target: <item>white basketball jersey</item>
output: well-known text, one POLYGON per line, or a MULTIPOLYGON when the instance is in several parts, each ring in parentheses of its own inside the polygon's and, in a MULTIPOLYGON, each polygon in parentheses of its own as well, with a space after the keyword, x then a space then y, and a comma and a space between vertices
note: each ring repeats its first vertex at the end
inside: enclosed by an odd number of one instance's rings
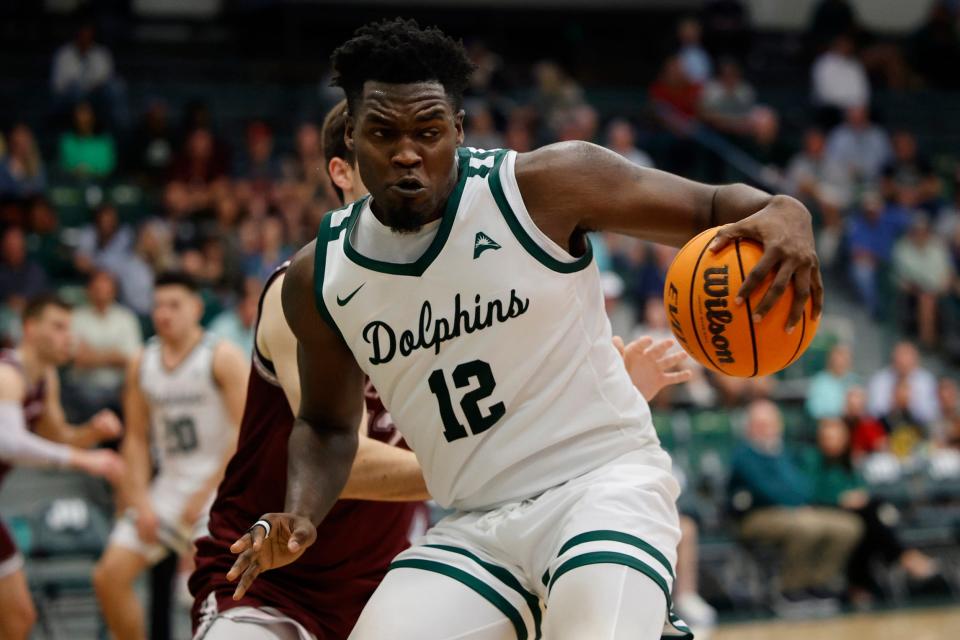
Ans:
POLYGON ((318 233, 315 280, 319 310, 343 338, 373 383, 422 466, 430 493, 439 504, 466 510, 488 508, 535 495, 596 468, 630 450, 644 447, 660 452, 647 404, 635 389, 612 342, 597 269, 589 249, 583 257, 573 258, 535 227, 523 203, 514 175, 515 151, 459 149, 459 177, 431 246, 417 261, 407 264, 384 263, 359 254, 349 240, 360 216, 372 215, 369 197, 325 216, 318 233))
POLYGON ((175 369, 168 369, 162 360, 161 343, 157 337, 150 339, 144 348, 140 370, 140 384, 149 406, 151 439, 158 467, 158 474, 154 484, 162 484, 167 491, 188 497, 219 468, 226 450, 235 436, 213 373, 213 355, 217 339, 206 333, 200 342, 175 369))

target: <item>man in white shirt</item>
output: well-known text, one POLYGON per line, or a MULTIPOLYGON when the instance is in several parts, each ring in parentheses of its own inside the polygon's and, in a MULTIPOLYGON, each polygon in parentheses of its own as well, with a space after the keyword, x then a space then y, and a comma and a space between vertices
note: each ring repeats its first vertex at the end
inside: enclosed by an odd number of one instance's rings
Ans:
POLYGON ((812 84, 813 102, 821 106, 833 107, 839 110, 867 106, 870 100, 870 87, 866 72, 861 62, 854 57, 854 43, 850 35, 839 35, 833 41, 830 48, 815 60, 812 70, 812 84))
POLYGON ((910 391, 908 406, 909 410, 914 417, 926 424, 932 423, 940 417, 940 410, 937 392, 937 381, 933 374, 919 365, 919 357, 916 347, 908 341, 902 341, 895 346, 892 354, 891 365, 874 374, 869 383, 868 390, 868 407, 871 414, 878 417, 887 414, 891 409, 895 389, 899 380, 904 379, 908 382, 910 391))
POLYGON ((55 98, 55 110, 59 113, 68 113, 76 103, 83 100, 93 103, 98 113, 113 124, 124 127, 127 123, 127 112, 123 85, 116 76, 112 54, 106 47, 95 42, 95 30, 93 24, 84 24, 78 30, 73 40, 61 46, 54 55, 51 70, 51 88, 55 98))
POLYGON ((116 302, 117 288, 113 275, 105 271, 95 271, 90 278, 87 289, 88 303, 73 312, 73 331, 75 339, 75 351, 73 364, 68 377, 72 389, 82 404, 90 408, 107 406, 118 407, 125 369, 130 359, 142 345, 141 325, 134 313, 116 302))

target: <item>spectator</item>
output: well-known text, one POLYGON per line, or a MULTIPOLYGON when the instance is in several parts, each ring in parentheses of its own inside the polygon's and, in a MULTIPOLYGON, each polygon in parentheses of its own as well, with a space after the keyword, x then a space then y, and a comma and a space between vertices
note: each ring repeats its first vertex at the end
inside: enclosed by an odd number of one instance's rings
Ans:
POLYGON ((113 274, 118 278, 121 302, 136 312, 142 318, 149 317, 153 304, 153 284, 155 274, 175 268, 177 261, 173 248, 172 237, 168 227, 159 221, 145 223, 140 229, 133 254, 122 270, 113 274))
POLYGON ((125 126, 126 114, 122 84, 115 75, 113 57, 108 49, 95 41, 95 29, 92 24, 84 24, 78 30, 73 40, 60 47, 54 55, 51 73, 51 84, 58 112, 65 112, 81 101, 88 101, 96 105, 101 115, 108 115, 110 122, 121 127, 125 126))
POLYGON ((583 90, 557 63, 547 60, 534 64, 533 73, 536 84, 536 88, 533 103, 537 111, 545 121, 552 122, 558 113, 566 111, 583 103, 583 90))
POLYGON ((936 380, 932 373, 920 366, 918 351, 910 341, 901 341, 893 349, 890 365, 873 375, 868 386, 868 405, 870 413, 876 416, 884 416, 890 413, 893 408, 893 402, 897 385, 900 380, 905 380, 909 385, 905 406, 922 424, 931 424, 938 419, 940 412, 936 389, 937 385, 936 380))
POLYGON ((116 152, 113 138, 109 134, 97 132, 97 124, 94 112, 89 103, 81 102, 76 105, 73 112, 73 130, 60 136, 60 165, 63 171, 80 178, 101 178, 110 175, 116 167, 116 152))
POLYGON ((909 457, 920 443, 925 439, 928 423, 917 416, 910 408, 911 384, 907 378, 901 378, 897 380, 893 392, 890 410, 880 418, 888 435, 889 445, 889 450, 899 458, 904 459, 909 457))
POLYGON ((260 224, 260 234, 258 247, 256 252, 247 256, 244 270, 247 276, 257 278, 261 282, 265 281, 274 270, 292 255, 293 251, 286 243, 283 222, 277 217, 271 216, 264 218, 260 224))
POLYGON ((828 49, 815 60, 811 70, 812 84, 812 97, 814 104, 826 109, 822 112, 827 119, 823 124, 830 124, 829 119, 838 119, 835 115, 853 108, 868 108, 870 101, 870 85, 864 65, 855 57, 855 45, 852 37, 845 33, 836 36, 828 49))
POLYGON ((960 389, 956 380, 948 377, 942 377, 938 384, 938 396, 941 412, 940 418, 933 427, 933 437, 935 442, 943 446, 950 446, 949 440, 951 436, 960 436, 960 432, 957 428, 960 424, 960 389))
POLYGON ((756 95, 754 90, 743 78, 740 66, 733 58, 725 58, 719 62, 717 77, 706 84, 701 97, 699 108, 702 120, 719 131, 736 136, 745 136, 753 132, 749 116, 756 103, 756 95))
POLYGON ((307 122, 299 126, 296 135, 295 153, 285 159, 282 168, 284 182, 294 186, 297 192, 297 197, 301 202, 306 203, 317 197, 322 195, 324 187, 327 181, 320 129, 315 124, 307 122))
POLYGON ((697 117, 702 87, 687 76, 679 56, 671 56, 665 60, 659 76, 650 87, 649 92, 650 98, 659 112, 660 117, 665 120, 669 128, 678 133, 678 124, 685 134, 685 127, 697 117))
POLYGON ((804 132, 803 149, 792 157, 786 168, 783 186, 786 191, 804 202, 816 217, 821 218, 817 235, 817 246, 821 264, 828 267, 832 265, 840 245, 843 230, 841 211, 848 206, 852 197, 852 186, 846 171, 839 163, 828 158, 825 152, 826 139, 821 129, 813 127, 804 132))
POLYGON ((174 135, 169 123, 167 104, 161 100, 154 99, 148 104, 142 122, 134 134, 128 152, 129 162, 144 183, 150 187, 159 187, 167 179, 174 157, 174 135))
POLYGON ((948 249, 942 239, 932 235, 927 217, 917 213, 911 222, 910 229, 906 236, 900 239, 894 247, 893 256, 894 274, 900 288, 907 296, 910 306, 915 312, 915 323, 920 341, 923 346, 931 348, 936 345, 938 337, 938 310, 940 302, 949 291, 955 274, 948 249))
POLYGON ((867 192, 862 195, 861 212, 854 215, 850 221, 847 234, 850 253, 851 278, 861 299, 873 317, 880 318, 884 310, 882 306, 879 291, 879 280, 881 271, 891 263, 894 244, 909 224, 909 216, 902 208, 894 204, 884 204, 876 192, 867 192))
POLYGON ((131 257, 134 241, 134 233, 128 225, 121 224, 115 207, 108 202, 98 207, 94 213, 93 223, 81 229, 78 235, 75 257, 75 268, 82 273, 89 274, 96 269, 105 269, 117 275, 125 269, 131 257))
POLYGON ((217 196, 226 192, 228 184, 227 176, 229 168, 224 155, 216 151, 214 136, 209 128, 199 127, 189 132, 184 146, 171 168, 171 180, 166 189, 164 197, 167 211, 175 217, 183 217, 211 207, 217 196))
POLYGON ((782 182, 782 171, 793 154, 793 150, 786 142, 780 132, 780 118, 776 110, 767 106, 756 106, 751 111, 747 120, 751 136, 746 146, 750 153, 763 167, 763 179, 770 184, 778 184, 782 182))
POLYGON ((616 118, 610 122, 607 128, 607 148, 619 154, 631 162, 641 167, 654 168, 654 162, 648 154, 635 146, 635 131, 633 125, 627 120, 623 118, 616 118))
POLYGON ((919 152, 915 136, 907 131, 901 130, 894 133, 892 137, 893 158, 884 166, 882 185, 885 191, 884 196, 889 200, 895 200, 908 207, 917 207, 932 217, 937 216, 944 204, 942 183, 934 170, 931 162, 919 152))
POLYGON ((855 604, 867 604, 881 591, 870 569, 878 558, 886 564, 897 563, 913 580, 927 580, 933 577, 936 571, 933 561, 918 550, 905 548, 890 525, 892 507, 871 498, 861 477, 854 468, 851 454, 850 435, 846 425, 840 420, 829 418, 820 422, 817 434, 817 448, 808 450, 803 460, 803 466, 807 476, 813 480, 813 502, 824 507, 836 507, 857 516, 863 524, 864 535, 852 553, 847 569, 851 601, 855 604))
POLYGON ((0 159, 0 200, 22 200, 41 195, 46 188, 46 177, 42 160, 31 130, 23 123, 18 123, 9 131, 7 156, 0 159))
POLYGON ((847 109, 845 122, 834 129, 827 139, 827 155, 830 160, 838 163, 845 170, 852 181, 869 185, 875 183, 880 177, 883 167, 890 161, 892 154, 890 141, 885 131, 870 121, 867 107, 855 106, 847 109))
POLYGON ((466 120, 465 141, 466 146, 482 149, 498 149, 504 146, 503 138, 496 129, 492 113, 487 105, 481 101, 472 101, 467 110, 469 115, 466 120))
POLYGON ((73 362, 67 376, 70 389, 78 401, 80 413, 93 415, 96 411, 105 407, 120 411, 120 393, 124 380, 124 373, 129 360, 142 344, 140 324, 133 312, 117 303, 117 284, 113 276, 107 271, 94 271, 90 277, 87 289, 87 303, 75 309, 73 314, 72 329, 75 349, 73 362))
POLYGON ((244 284, 244 294, 237 304, 231 308, 225 310, 216 316, 209 326, 208 331, 213 335, 231 341, 242 349, 244 353, 252 353, 254 341, 255 323, 258 311, 259 295, 263 284, 255 278, 249 278, 244 284))
POLYGON ((47 274, 39 263, 30 259, 27 254, 24 231, 18 227, 7 227, 0 238, 0 301, 17 313, 21 312, 28 300, 48 290, 47 274))
POLYGON ((790 604, 830 593, 833 585, 842 575, 851 551, 860 539, 864 527, 857 517, 837 509, 812 506, 813 490, 810 480, 785 450, 782 437, 783 425, 779 409, 770 401, 757 401, 749 405, 746 428, 746 440, 733 452, 730 485, 734 509, 741 515, 740 536, 749 544, 772 544, 781 548, 784 555, 780 582, 784 599, 790 604))
POLYGON ((709 55, 702 45, 702 30, 699 21, 691 17, 679 21, 677 29, 677 35, 680 45, 678 54, 683 70, 689 79, 698 84, 704 84, 712 75, 712 63, 709 55))
MULTIPOLYGON (((248 124, 246 131, 246 153, 242 156, 237 168, 236 177, 240 180, 237 186, 242 192, 248 189, 255 194, 265 195, 269 196, 273 186, 282 176, 282 166, 279 160, 274 156, 274 138, 272 130, 265 122, 258 120, 248 124)), ((247 200, 241 195, 241 200, 247 200)))
POLYGON ((847 344, 837 344, 830 351, 826 368, 813 376, 808 389, 806 403, 806 408, 811 417, 818 420, 824 418, 839 418, 843 413, 849 389, 858 383, 858 377, 851 371, 852 363, 852 350, 847 344))
POLYGON ((49 201, 42 197, 36 197, 29 202, 27 210, 27 221, 29 232, 26 237, 29 257, 43 266, 45 271, 50 278, 56 280, 68 279, 76 275, 74 265, 74 248, 66 244, 63 239, 58 218, 49 201))
POLYGON ((851 452, 855 462, 864 456, 887 449, 888 440, 886 428, 882 422, 867 412, 867 395, 863 387, 856 386, 848 389, 843 414, 843 419, 849 430, 851 439, 851 452))
POLYGON ((558 141, 582 140, 587 141, 594 141, 598 130, 599 117, 595 109, 589 105, 584 103, 562 111, 556 112, 555 116, 550 124, 558 141))

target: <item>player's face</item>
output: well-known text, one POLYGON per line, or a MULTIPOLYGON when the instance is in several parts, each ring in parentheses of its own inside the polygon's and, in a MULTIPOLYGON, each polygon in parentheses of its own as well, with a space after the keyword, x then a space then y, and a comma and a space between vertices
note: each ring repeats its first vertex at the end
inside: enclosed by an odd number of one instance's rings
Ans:
POLYGON ((455 112, 442 85, 435 82, 396 84, 367 81, 357 113, 352 115, 345 137, 348 147, 354 151, 362 180, 373 197, 374 207, 381 221, 397 231, 415 231, 424 224, 438 217, 457 180, 456 148, 463 142, 463 111, 455 112))
POLYGON ((198 325, 202 314, 202 304, 197 295, 182 286, 173 285, 160 287, 155 290, 152 317, 156 333, 163 339, 169 339, 176 340, 188 334, 190 330, 198 325))
POLYGON ((71 311, 54 306, 48 306, 39 317, 32 321, 30 332, 36 347, 37 352, 46 363, 56 366, 64 365, 70 358, 72 345, 71 324, 71 311))

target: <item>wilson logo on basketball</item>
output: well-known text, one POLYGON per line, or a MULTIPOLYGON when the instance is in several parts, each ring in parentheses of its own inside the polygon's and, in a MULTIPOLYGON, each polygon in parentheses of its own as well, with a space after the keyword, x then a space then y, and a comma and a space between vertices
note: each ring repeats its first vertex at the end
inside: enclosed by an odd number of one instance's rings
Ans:
POLYGON ((734 363, 735 359, 729 348, 731 343, 725 334, 727 325, 733 321, 733 314, 728 310, 729 282, 728 265, 720 267, 706 268, 703 273, 703 290, 707 297, 704 303, 707 309, 706 316, 711 343, 718 361, 722 363, 734 363))

